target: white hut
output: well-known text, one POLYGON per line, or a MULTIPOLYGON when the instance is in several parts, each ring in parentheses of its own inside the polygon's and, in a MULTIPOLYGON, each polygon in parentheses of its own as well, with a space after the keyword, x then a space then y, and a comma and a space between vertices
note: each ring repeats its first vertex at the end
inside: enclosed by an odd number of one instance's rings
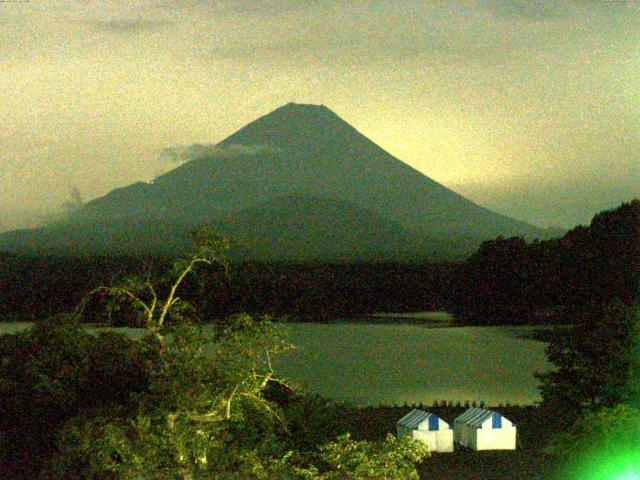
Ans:
POLYGON ((453 439, 453 431, 451 426, 436 415, 419 409, 415 409, 397 421, 397 430, 399 439, 405 438, 418 440, 428 445, 430 451, 435 452, 451 452, 454 450, 453 439))
POLYGON ((468 448, 475 450, 515 450, 516 446, 516 426, 510 421, 498 413, 493 411, 480 408, 470 408, 454 420, 454 438, 455 442, 468 448))

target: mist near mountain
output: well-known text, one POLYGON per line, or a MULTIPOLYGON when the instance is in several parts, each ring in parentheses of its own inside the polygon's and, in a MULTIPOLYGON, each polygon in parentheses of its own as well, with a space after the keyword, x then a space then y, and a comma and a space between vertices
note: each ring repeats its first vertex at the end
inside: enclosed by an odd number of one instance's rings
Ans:
POLYGON ((468 200, 402 162, 365 137, 325 106, 290 103, 252 122, 216 145, 196 145, 164 153, 184 163, 148 183, 140 182, 113 191, 84 205, 65 222, 49 228, 0 235, 0 248, 11 250, 113 252, 165 251, 179 245, 185 231, 202 223, 213 224, 224 235, 237 238, 244 247, 240 250, 249 258, 288 260, 338 259, 347 260, 387 259, 406 260, 412 258, 463 255, 472 251, 481 241, 499 236, 544 237, 544 230, 490 211, 468 200))

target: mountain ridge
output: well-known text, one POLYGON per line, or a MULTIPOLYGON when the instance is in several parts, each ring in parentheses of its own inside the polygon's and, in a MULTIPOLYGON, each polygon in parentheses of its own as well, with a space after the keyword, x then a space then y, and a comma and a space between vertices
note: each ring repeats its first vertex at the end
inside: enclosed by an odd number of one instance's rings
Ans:
MULTIPOLYGON (((216 221, 226 215, 236 215, 278 198, 294 197, 332 200, 337 203, 324 202, 325 211, 314 210, 314 215, 327 217, 316 225, 328 225, 327 220, 336 215, 348 215, 352 204, 363 216, 363 225, 357 226, 336 217, 334 224, 353 227, 353 240, 338 234, 348 246, 368 240, 361 235, 375 235, 366 225, 388 225, 389 220, 417 239, 411 245, 423 245, 422 238, 429 238, 435 243, 449 242, 467 245, 464 249, 468 253, 482 241, 499 236, 521 235, 530 239, 544 236, 542 229, 488 210, 463 197, 404 163, 370 140, 324 105, 289 103, 253 121, 209 149, 202 149, 201 157, 189 161, 147 183, 139 182, 113 191, 88 203, 68 220, 75 225, 106 225, 134 221, 168 224, 193 225, 216 221), (339 211, 331 212, 331 205, 340 205, 339 211)), ((233 236, 233 230, 242 230, 239 224, 231 222, 222 233, 233 236)), ((250 221, 261 223, 257 214, 246 217, 250 221)), ((0 235, 0 248, 6 243, 0 235)), ((321 257, 323 249, 316 249, 321 257)))

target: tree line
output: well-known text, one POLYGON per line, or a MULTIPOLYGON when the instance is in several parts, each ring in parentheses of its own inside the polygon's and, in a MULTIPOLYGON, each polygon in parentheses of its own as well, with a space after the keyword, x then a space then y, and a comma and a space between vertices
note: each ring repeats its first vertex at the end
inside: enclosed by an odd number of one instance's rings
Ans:
MULTIPOLYGON (((204 243, 205 249, 192 258, 174 263, 170 275, 163 275, 166 263, 137 260, 142 275, 119 275, 94 288, 75 277, 58 277, 59 288, 32 300, 32 305, 68 309, 60 298, 77 288, 85 293, 74 307, 72 317, 40 322, 27 332, 0 337, 0 447, 3 474, 8 478, 287 478, 326 480, 344 478, 418 478, 414 465, 424 460, 429 453, 415 445, 400 444, 391 438, 374 442, 352 439, 321 423, 310 428, 308 420, 328 415, 333 423, 335 406, 300 396, 273 373, 270 357, 289 348, 270 319, 241 315, 224 318, 208 337, 198 326, 207 303, 227 297, 233 283, 224 260, 209 254, 225 247, 224 242, 204 243), (79 325, 78 319, 120 322, 124 318, 141 326, 146 334, 140 342, 111 331, 93 335, 79 325), (210 356, 201 353, 215 344, 210 356)), ((562 467, 557 478, 589 478, 601 466, 589 463, 595 458, 604 463, 622 450, 637 459, 640 431, 640 315, 638 307, 638 233, 640 202, 634 201, 596 216, 589 227, 577 227, 559 240, 529 244, 519 239, 498 239, 486 243, 463 266, 464 274, 448 285, 435 275, 432 283, 447 287, 469 303, 459 303, 475 314, 521 314, 535 319, 536 312, 544 308, 566 313, 572 308, 571 328, 554 331, 546 354, 558 369, 540 375, 543 413, 561 432, 551 446, 562 467), (530 273, 537 268, 547 268, 547 284, 530 273), (549 255, 535 257, 541 250, 549 255)), ((388 265, 379 278, 364 268, 367 278, 388 279, 390 289, 397 288, 403 271, 388 265)), ((303 286, 294 298, 301 298, 312 286, 300 279, 318 277, 319 266, 307 267, 315 274, 305 278, 299 266, 293 278, 303 286)), ((19 289, 15 270, 8 269, 11 288, 19 289)), ((47 272, 36 269, 33 278, 48 281, 47 272)), ((285 281, 289 266, 279 266, 280 281, 285 281)), ((278 278, 271 271, 266 277, 277 286, 278 278)), ((270 297, 268 288, 254 298, 270 297)), ((332 279, 332 269, 326 269, 327 282, 332 279)), ((257 280, 242 288, 255 288, 257 280)))
MULTIPOLYGON (((634 200, 615 209, 596 214, 589 226, 578 226, 559 239, 528 242, 519 237, 499 238, 484 242, 477 251, 462 263, 315 263, 299 264, 246 262, 234 265, 229 276, 222 275, 219 267, 213 266, 196 279, 189 279, 185 295, 202 313, 204 321, 239 312, 288 316, 301 320, 322 320, 356 316, 379 311, 452 310, 462 324, 570 323, 578 316, 589 315, 588 310, 598 311, 616 298, 627 304, 635 301, 640 283, 640 200, 634 200)), ((129 275, 145 275, 154 280, 175 260, 169 257, 82 257, 18 256, 0 252, 0 303, 4 320, 16 319, 31 320, 70 311, 88 291, 100 285, 114 284, 129 275)), ((131 318, 124 312, 113 311, 110 320, 119 326, 131 318)), ((89 312, 88 321, 103 321, 89 312)))
MULTIPOLYGON (((204 268, 198 277, 187 277, 183 294, 201 313, 203 321, 212 321, 216 318, 240 312, 286 316, 300 320, 327 320, 350 317, 381 311, 446 310, 450 308, 450 297, 457 268, 456 264, 438 263, 310 263, 304 264, 247 262, 233 265, 226 276, 217 264, 204 268)), ((169 287, 160 273, 171 267, 174 259, 167 257, 82 257, 18 256, 0 253, 0 303, 3 315, 0 320, 33 320, 72 311, 87 292, 101 285, 114 285, 128 277, 138 275, 154 281, 161 289, 169 287)), ((105 322, 101 305, 104 300, 97 296, 87 310, 87 322, 105 322)), ((108 322, 115 326, 127 325, 132 319, 124 305, 121 310, 112 310, 108 322)))
POLYGON ((599 311, 615 299, 629 305, 637 299, 640 288, 640 200, 636 199, 617 208, 599 213, 594 216, 589 226, 577 226, 561 238, 528 243, 520 237, 499 238, 483 243, 477 251, 463 263, 458 280, 460 285, 452 302, 460 321, 473 324, 552 323, 574 323, 574 319, 591 310, 599 311))
POLYGON ((588 227, 577 227, 559 240, 528 245, 513 239, 509 242, 519 253, 514 260, 525 266, 527 257, 533 267, 534 276, 524 268, 516 269, 513 284, 507 285, 500 300, 508 313, 510 308, 531 318, 535 308, 555 309, 555 321, 572 324, 569 328, 558 327, 548 336, 547 357, 557 368, 537 376, 541 383, 542 411, 559 432, 548 447, 557 464, 552 477, 565 480, 586 478, 599 479, 636 477, 640 472, 637 459, 640 454, 640 314, 640 200, 636 200, 596 215, 588 227))

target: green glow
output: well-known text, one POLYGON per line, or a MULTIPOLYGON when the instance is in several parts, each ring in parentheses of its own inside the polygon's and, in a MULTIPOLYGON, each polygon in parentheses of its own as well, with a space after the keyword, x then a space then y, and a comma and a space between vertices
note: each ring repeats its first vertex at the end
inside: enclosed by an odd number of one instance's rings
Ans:
POLYGON ((638 469, 633 467, 629 467, 633 469, 631 470, 633 471, 624 472, 616 474, 612 479, 613 480, 640 480, 640 473, 638 473, 638 469))
POLYGON ((627 451, 625 451, 624 439, 619 443, 621 452, 617 452, 610 448, 594 448, 575 456, 565 464, 554 478, 568 480, 640 480, 640 447, 626 445, 627 451))
POLYGON ((592 480, 640 480, 640 450, 636 449, 630 452, 622 453, 618 456, 604 455, 589 456, 583 461, 579 467, 570 478, 582 478, 592 480))

